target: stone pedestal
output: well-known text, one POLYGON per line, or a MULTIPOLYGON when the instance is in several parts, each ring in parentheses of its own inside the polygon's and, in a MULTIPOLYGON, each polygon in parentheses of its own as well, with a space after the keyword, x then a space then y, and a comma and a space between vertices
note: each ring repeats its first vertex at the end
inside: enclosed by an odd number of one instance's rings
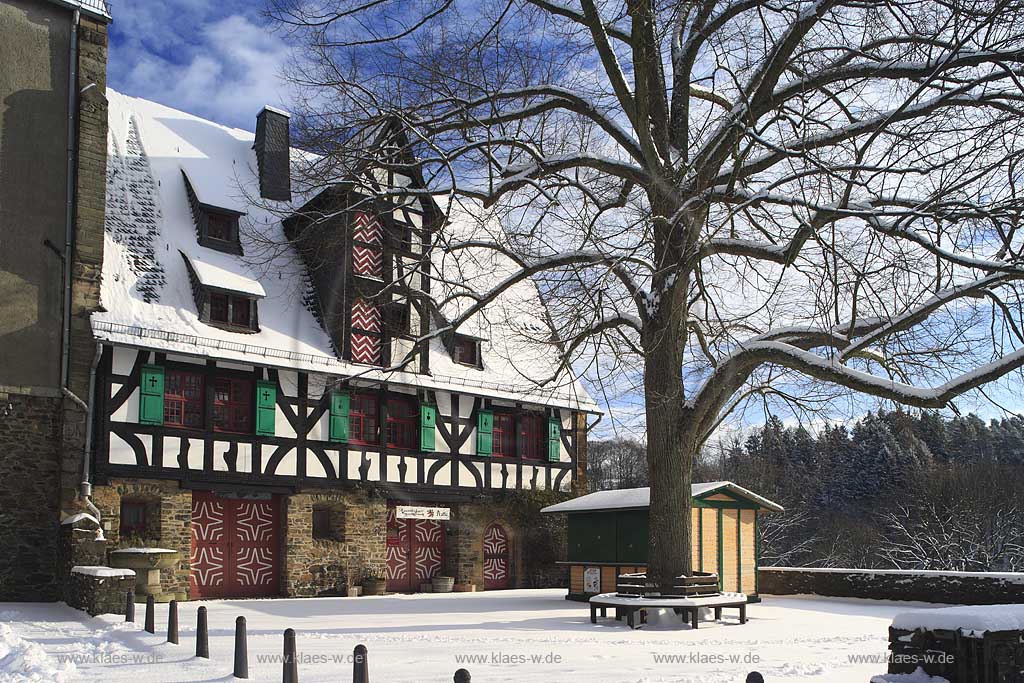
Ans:
POLYGON ((175 550, 156 548, 128 548, 111 551, 110 556, 110 565, 114 567, 131 569, 135 571, 135 601, 145 603, 148 596, 153 595, 155 602, 168 602, 174 599, 185 599, 171 592, 165 592, 161 589, 160 570, 174 568, 179 560, 179 553, 175 550))

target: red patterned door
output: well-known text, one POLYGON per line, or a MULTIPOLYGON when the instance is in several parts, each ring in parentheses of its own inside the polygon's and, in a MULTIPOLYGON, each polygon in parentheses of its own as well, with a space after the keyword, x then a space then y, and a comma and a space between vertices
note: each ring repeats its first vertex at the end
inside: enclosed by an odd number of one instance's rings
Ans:
POLYGON ((192 504, 190 578, 192 598, 230 597, 257 597, 278 595, 278 570, 277 533, 279 520, 278 499, 245 499, 221 497, 209 492, 194 491, 192 504))
POLYGON ((509 554, 510 546, 507 532, 501 524, 492 524, 485 530, 483 542, 484 558, 484 590, 495 590, 508 588, 510 575, 509 568, 509 554))
POLYGON ((405 519, 397 519, 394 508, 389 506, 387 521, 387 586, 389 591, 418 591, 421 584, 442 573, 445 559, 444 528, 441 522, 433 520, 405 519))

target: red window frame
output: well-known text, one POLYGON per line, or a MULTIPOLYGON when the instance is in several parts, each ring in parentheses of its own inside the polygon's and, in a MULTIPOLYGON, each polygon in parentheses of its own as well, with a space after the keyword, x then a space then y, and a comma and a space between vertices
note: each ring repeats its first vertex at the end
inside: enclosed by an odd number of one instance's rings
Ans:
POLYGON ((166 372, 164 395, 164 425, 198 429, 203 429, 205 410, 205 378, 202 373, 179 370, 170 370, 166 372))
POLYGON ((213 431, 236 433, 253 433, 253 389, 252 380, 247 379, 219 376, 214 378, 213 417, 213 431))
POLYGON ((349 423, 350 427, 349 442, 358 444, 373 445, 378 444, 378 400, 376 396, 365 394, 354 394, 350 400, 349 423))
POLYGON ((136 535, 143 536, 146 532, 146 505, 144 502, 132 501, 121 501, 120 508, 119 535, 136 535))
POLYGON ((541 415, 528 414, 521 417, 519 431, 522 442, 522 458, 530 460, 547 460, 547 422, 541 415))
POLYGON ((386 405, 387 409, 386 424, 386 443, 389 448, 411 450, 417 448, 419 441, 419 406, 417 402, 412 400, 399 398, 388 398, 386 405))
POLYGON ((492 456, 510 457, 514 457, 516 453, 515 448, 515 438, 516 434, 514 417, 510 414, 506 413, 494 413, 492 427, 492 456))

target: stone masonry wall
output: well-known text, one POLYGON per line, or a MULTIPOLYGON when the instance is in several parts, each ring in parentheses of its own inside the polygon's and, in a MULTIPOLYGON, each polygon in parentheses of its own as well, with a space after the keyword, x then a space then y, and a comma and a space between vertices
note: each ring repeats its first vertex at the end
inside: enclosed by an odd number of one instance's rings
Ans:
POLYGON ((462 504, 453 509, 453 519, 447 523, 447 562, 446 571, 460 583, 473 583, 479 592, 484 589, 483 568, 483 537, 487 527, 494 523, 501 523, 508 533, 511 546, 510 571, 510 588, 523 586, 523 569, 521 544, 517 542, 518 532, 502 505, 490 504, 462 504))
POLYGON ((121 500, 148 503, 147 507, 155 512, 152 519, 147 518, 147 526, 151 527, 152 536, 144 541, 147 546, 173 549, 179 552, 180 560, 176 569, 161 570, 161 586, 163 591, 176 593, 184 599, 188 594, 189 585, 191 538, 190 531, 192 500, 192 490, 180 488, 177 482, 139 479, 114 479, 106 486, 99 486, 94 489, 93 501, 102 513, 102 525, 109 542, 108 546, 111 550, 132 545, 137 539, 121 539, 119 533, 121 500))
POLYGON ((0 562, 0 601, 49 601, 59 599, 59 582, 56 576, 59 544, 58 503, 60 411, 61 400, 55 396, 31 395, 8 393, 0 388, 0 462, 0 544, 5 559, 0 562))
POLYGON ((386 564, 386 501, 380 498, 371 498, 365 491, 327 492, 301 492, 285 498, 284 555, 282 578, 282 593, 289 597, 344 594, 348 581, 357 586, 364 577, 384 575, 386 564), (331 539, 313 539, 313 510, 319 506, 330 510, 331 539))

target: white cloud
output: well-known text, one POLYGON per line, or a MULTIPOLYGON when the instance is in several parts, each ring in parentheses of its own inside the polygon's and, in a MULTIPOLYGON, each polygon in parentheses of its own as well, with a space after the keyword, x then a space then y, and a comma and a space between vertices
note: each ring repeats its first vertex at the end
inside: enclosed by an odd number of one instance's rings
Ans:
POLYGON ((239 13, 217 16, 208 3, 197 0, 176 0, 170 3, 119 4, 114 13, 116 31, 111 44, 108 70, 110 86, 128 94, 148 98, 222 123, 252 130, 255 124, 255 116, 264 104, 287 107, 287 85, 281 78, 282 68, 290 56, 290 49, 281 37, 245 14, 239 13))

